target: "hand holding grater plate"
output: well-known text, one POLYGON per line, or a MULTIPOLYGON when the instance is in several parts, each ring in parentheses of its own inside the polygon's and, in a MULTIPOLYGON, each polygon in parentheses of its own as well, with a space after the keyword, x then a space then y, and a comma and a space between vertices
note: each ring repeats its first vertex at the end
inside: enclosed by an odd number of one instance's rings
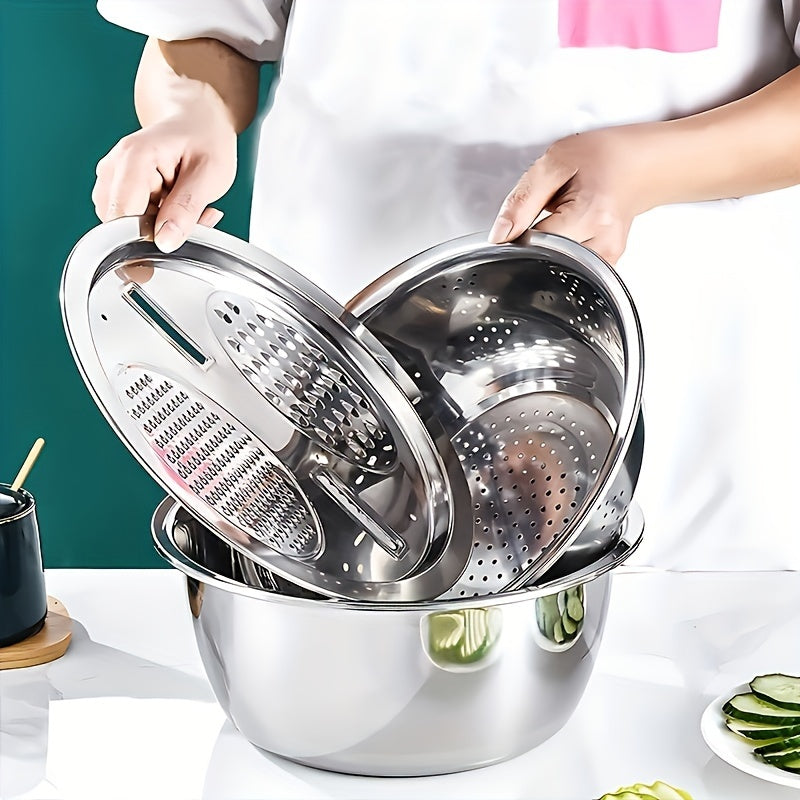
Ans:
POLYGON ((90 391, 113 428, 150 474, 206 525, 262 566, 301 586, 330 596, 377 601, 419 600, 438 595, 456 582, 469 556, 471 544, 468 491, 456 455, 443 431, 431 424, 426 427, 415 412, 416 388, 386 351, 359 322, 303 277, 258 249, 218 231, 201 228, 175 254, 161 254, 143 230, 143 220, 128 218, 98 226, 79 242, 68 259, 62 283, 62 311, 72 352, 90 391))

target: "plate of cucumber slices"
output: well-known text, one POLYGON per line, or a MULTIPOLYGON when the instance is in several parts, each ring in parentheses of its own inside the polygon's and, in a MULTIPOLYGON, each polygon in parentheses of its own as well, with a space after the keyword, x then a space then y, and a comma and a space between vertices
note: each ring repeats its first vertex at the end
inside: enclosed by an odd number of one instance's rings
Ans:
POLYGON ((701 732, 706 743, 714 753, 732 766, 753 776, 781 785, 800 788, 800 676, 774 673, 758 676, 716 698, 706 709, 701 719, 701 732))

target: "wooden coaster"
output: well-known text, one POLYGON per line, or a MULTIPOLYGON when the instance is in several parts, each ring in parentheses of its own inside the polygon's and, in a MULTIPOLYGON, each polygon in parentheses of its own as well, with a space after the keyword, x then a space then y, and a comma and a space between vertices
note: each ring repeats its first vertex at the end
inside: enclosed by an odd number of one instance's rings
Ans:
POLYGON ((62 603, 55 598, 48 596, 48 611, 44 625, 38 633, 18 643, 0 649, 0 670, 32 666, 52 661, 63 655, 67 649, 72 635, 72 621, 62 603))

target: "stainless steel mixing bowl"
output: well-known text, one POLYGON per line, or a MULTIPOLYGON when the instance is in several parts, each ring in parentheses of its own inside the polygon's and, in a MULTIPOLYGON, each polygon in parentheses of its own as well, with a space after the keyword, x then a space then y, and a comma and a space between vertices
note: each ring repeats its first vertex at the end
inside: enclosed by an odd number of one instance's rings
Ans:
POLYGON ((455 772, 499 762, 528 751, 557 732, 569 718, 581 698, 595 662, 607 613, 612 569, 626 559, 640 542, 644 525, 639 508, 632 506, 615 539, 588 564, 583 550, 565 554, 536 587, 484 598, 383 605, 296 596, 297 588, 280 586, 293 595, 243 585, 240 557, 172 499, 165 500, 153 514, 152 533, 157 551, 187 577, 188 601, 200 654, 217 699, 235 726, 254 745, 302 764, 346 773, 385 776, 412 776, 455 772))

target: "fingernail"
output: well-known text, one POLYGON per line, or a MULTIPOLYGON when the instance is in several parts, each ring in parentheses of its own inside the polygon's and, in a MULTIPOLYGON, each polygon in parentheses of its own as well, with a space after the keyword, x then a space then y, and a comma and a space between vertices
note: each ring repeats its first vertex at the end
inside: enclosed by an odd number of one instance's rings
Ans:
POLYGON ((161 225, 155 235, 154 240, 158 248, 165 253, 170 253, 177 249, 183 242, 185 237, 180 229, 172 221, 168 220, 161 225))
POLYGON ((200 223, 208 227, 215 227, 220 222, 224 215, 224 213, 217 209, 210 208, 205 210, 200 220, 200 223))
POLYGON ((495 221, 488 236, 488 242, 498 244, 507 241, 509 235, 512 229, 513 225, 511 221, 505 217, 499 216, 495 221))

